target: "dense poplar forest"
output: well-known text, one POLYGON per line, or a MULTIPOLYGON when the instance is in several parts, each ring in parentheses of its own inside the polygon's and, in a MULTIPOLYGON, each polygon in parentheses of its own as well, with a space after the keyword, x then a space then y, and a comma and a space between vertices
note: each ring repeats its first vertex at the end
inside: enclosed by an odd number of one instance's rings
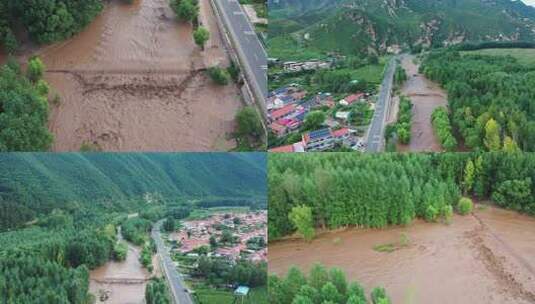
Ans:
POLYGON ((70 37, 79 32, 93 20, 103 9, 103 0, 86 0, 82 1, 76 0, 7 0, 0 3, 0 43, 8 53, 12 53, 18 48, 19 42, 17 42, 15 32, 21 32, 27 33, 33 41, 43 44, 62 40, 70 37))
POLYGON ((371 227, 377 228, 389 225, 409 224, 416 216, 433 221, 442 216, 447 217, 453 209, 463 214, 465 206, 458 205, 462 195, 483 200, 490 200, 503 207, 535 215, 535 154, 511 153, 496 153, 392 154, 371 155, 347 154, 322 154, 292 155, 276 154, 270 155, 268 163, 269 237, 271 241, 294 232, 295 228, 288 216, 294 207, 301 206, 309 207, 312 211, 314 226, 334 229, 346 226, 371 227))
MULTIPOLYGON (((423 61, 421 69, 428 78, 441 84, 448 91, 450 118, 454 131, 468 148, 477 151, 490 151, 511 150, 535 151, 535 65, 523 64, 511 56, 497 56, 463 53, 449 49, 431 52, 423 61)), ((477 45, 472 48, 477 49, 477 45)))
POLYGON ((297 267, 291 267, 286 276, 280 277, 272 274, 269 278, 269 295, 270 303, 277 304, 313 304, 318 303, 341 304, 364 304, 368 303, 377 304, 390 304, 391 302, 385 290, 378 287, 373 289, 370 295, 371 302, 368 302, 364 289, 358 282, 348 282, 344 272, 340 269, 336 268, 328 269, 320 264, 315 264, 311 269, 308 275, 303 274, 297 267))
MULTIPOLYGON (((166 217, 181 219, 186 217, 206 199, 213 208, 220 201, 224 207, 236 200, 238 205, 243 206, 246 197, 250 197, 252 203, 263 200, 265 205, 265 156, 261 154, 226 154, 221 153, 189 154, 0 154, 0 245, 0 303, 92 303, 92 296, 88 293, 89 271, 102 265, 111 259, 125 259, 125 246, 117 242, 117 232, 120 225, 124 239, 138 245, 144 245, 140 258, 141 263, 149 269, 154 247, 147 239, 153 222, 166 217), (127 213, 138 214, 127 218, 127 213)), ((162 284, 153 281, 147 291, 147 302, 162 303, 162 284)))
POLYGON ((24 75, 21 68, 17 62, 13 59, 8 60, 7 64, 0 66, 0 152, 19 151, 45 151, 49 149, 53 141, 53 135, 49 132, 48 127, 49 104, 48 102, 49 86, 42 78, 44 66, 38 58, 31 58, 28 63, 26 75, 24 75))

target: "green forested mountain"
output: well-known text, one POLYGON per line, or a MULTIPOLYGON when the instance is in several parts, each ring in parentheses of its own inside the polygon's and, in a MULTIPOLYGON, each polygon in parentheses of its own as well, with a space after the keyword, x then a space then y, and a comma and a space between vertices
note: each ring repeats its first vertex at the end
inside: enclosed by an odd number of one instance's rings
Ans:
POLYGON ((282 39, 286 43, 297 43, 320 52, 337 51, 347 54, 394 51, 396 49, 415 49, 444 46, 471 41, 533 41, 535 37, 535 8, 525 5, 521 1, 503 0, 356 0, 320 1, 282 0, 277 3, 270 3, 274 9, 270 23, 271 39, 275 39, 274 45, 279 46, 282 39))
POLYGON ((293 207, 304 205, 311 208, 314 225, 334 229, 345 226, 368 227, 380 228, 389 225, 409 224, 416 216, 433 221, 457 208, 461 195, 474 196, 482 200, 491 200, 500 206, 535 215, 535 155, 527 153, 487 153, 483 154, 457 153, 431 154, 397 154, 363 155, 348 153, 301 154, 270 154, 268 165, 269 233, 270 239, 275 239, 295 231, 288 215, 293 207))
POLYGON ((107 210, 124 211, 130 207, 129 200, 139 199, 147 193, 156 194, 166 199, 183 201, 222 198, 249 199, 253 198, 262 201, 266 191, 265 174, 265 158, 263 154, 194 153, 190 154, 117 154, 110 153, 80 154, 37 154, 12 153, 0 155, 0 205, 1 211, 0 222, 9 226, 31 219, 38 214, 47 213, 56 208, 72 210, 91 204, 107 210))
POLYGON ((150 246, 146 241, 153 222, 166 216, 178 219, 186 217, 193 207, 228 205, 234 201, 238 204, 265 204, 266 180, 266 160, 264 154, 192 153, 172 154, 115 154, 111 153, 83 154, 50 154, 10 153, 0 155, 0 245, 0 303, 26 304, 35 303, 54 303, 89 304, 94 300, 88 292, 89 280, 89 271, 119 256, 116 235, 120 224, 125 239, 139 245, 146 244, 141 254, 143 266, 151 262, 150 246), (138 212, 138 217, 126 218, 126 212, 138 212))

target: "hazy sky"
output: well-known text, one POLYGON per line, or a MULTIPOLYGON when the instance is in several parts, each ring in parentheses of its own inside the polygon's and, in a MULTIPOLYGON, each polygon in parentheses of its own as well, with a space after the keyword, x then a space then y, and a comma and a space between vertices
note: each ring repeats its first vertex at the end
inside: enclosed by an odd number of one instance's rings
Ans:
POLYGON ((535 6, 535 0, 523 0, 523 2, 529 5, 535 6))

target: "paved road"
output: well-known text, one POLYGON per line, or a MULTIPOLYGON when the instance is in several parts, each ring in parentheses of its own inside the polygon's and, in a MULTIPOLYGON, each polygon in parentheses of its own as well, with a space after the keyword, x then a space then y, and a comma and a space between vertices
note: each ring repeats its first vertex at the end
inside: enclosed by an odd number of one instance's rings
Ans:
POLYGON ((244 58, 246 62, 242 62, 246 69, 245 73, 256 94, 261 94, 264 98, 268 95, 267 82, 267 54, 246 14, 242 7, 237 0, 214 0, 225 22, 239 54, 240 58, 244 58))
POLYGON ((391 103, 394 76, 397 64, 397 57, 392 58, 386 71, 380 89, 379 97, 377 102, 373 119, 370 127, 368 133, 367 152, 374 153, 382 152, 384 149, 384 137, 386 118, 389 111, 389 107, 391 103))
POLYGON ((190 296, 190 294, 185 291, 186 286, 181 276, 176 269, 175 265, 171 259, 168 251, 161 237, 160 230, 163 223, 163 219, 155 224, 152 230, 151 235, 154 240, 159 254, 162 261, 163 270, 171 288, 171 293, 173 297, 176 304, 194 304, 190 296))

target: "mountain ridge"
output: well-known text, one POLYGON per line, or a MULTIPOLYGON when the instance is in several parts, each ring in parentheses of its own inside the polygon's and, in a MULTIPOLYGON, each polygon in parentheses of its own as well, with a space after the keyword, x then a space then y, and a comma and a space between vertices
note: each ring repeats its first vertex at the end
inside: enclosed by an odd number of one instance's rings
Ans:
POLYGON ((422 48, 443 47, 468 42, 495 41, 535 41, 535 8, 527 5, 520 1, 500 0, 369 0, 336 0, 328 4, 320 0, 314 0, 305 5, 303 0, 290 0, 271 5, 274 9, 274 30, 270 32, 272 38, 282 35, 290 35, 298 42, 322 52, 337 51, 344 54, 367 53, 392 53, 410 49, 417 51, 422 48), (304 8, 298 15, 294 15, 300 8, 304 8), (291 21, 284 20, 292 15, 291 21))

